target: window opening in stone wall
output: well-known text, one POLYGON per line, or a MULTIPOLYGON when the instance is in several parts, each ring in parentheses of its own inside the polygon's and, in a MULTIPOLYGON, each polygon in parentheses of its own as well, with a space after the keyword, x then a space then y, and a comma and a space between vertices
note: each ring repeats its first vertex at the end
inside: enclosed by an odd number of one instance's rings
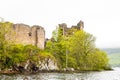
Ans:
POLYGON ((30 32, 29 31, 28 36, 32 36, 32 33, 30 32))

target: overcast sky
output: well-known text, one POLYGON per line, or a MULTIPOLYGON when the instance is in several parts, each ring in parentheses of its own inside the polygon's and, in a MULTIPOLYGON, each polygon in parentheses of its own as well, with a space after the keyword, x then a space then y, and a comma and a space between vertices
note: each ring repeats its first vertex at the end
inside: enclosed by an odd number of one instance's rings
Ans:
POLYGON ((0 0, 0 17, 3 17, 5 21, 10 21, 14 23, 22 23, 30 25, 38 25, 43 26, 46 32, 46 37, 49 38, 51 37, 51 34, 58 24, 62 23, 66 23, 68 26, 69 27, 73 25, 76 25, 80 20, 84 21, 84 30, 92 34, 96 37, 96 46, 101 48, 108 47, 120 47, 120 6, 120 1, 118 0, 0 0))

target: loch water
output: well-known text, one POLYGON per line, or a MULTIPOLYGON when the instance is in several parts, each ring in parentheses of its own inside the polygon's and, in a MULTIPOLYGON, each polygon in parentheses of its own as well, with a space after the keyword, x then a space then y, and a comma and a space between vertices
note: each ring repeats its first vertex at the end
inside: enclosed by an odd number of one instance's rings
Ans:
POLYGON ((118 67, 112 68, 115 70, 110 71, 92 71, 88 72, 76 73, 41 73, 35 74, 27 75, 23 74, 25 75, 20 74, 12 75, 0 75, 0 80, 120 80, 120 68, 118 67))

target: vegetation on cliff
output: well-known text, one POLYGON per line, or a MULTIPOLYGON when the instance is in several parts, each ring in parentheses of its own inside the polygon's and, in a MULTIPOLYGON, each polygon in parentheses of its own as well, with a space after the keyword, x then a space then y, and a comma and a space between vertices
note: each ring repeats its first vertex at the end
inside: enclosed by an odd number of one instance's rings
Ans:
POLYGON ((27 66, 27 70, 30 69, 29 71, 31 71, 31 69, 36 69, 36 67, 41 67, 41 65, 45 66, 47 62, 51 60, 50 59, 54 61, 55 61, 55 60, 54 56, 50 54, 50 53, 43 50, 42 50, 36 46, 30 45, 16 44, 14 39, 10 39, 12 38, 12 36, 13 38, 15 33, 13 33, 11 27, 12 29, 12 23, 6 22, 1 22, 0 25, 0 70, 11 69, 9 68, 15 69, 20 72, 24 70, 25 66, 27 66), (31 67, 31 64, 35 64, 33 65, 31 67), (19 69, 20 67, 20 70, 19 69))

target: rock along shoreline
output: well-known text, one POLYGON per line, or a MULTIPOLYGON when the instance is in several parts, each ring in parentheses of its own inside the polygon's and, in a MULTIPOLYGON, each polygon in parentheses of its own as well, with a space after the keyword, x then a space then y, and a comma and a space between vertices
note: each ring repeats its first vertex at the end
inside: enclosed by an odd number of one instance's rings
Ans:
POLYGON ((95 72, 106 71, 110 71, 114 69, 107 69, 105 70, 77 70, 71 71, 65 70, 67 71, 63 70, 45 70, 31 71, 25 71, 21 72, 12 70, 1 70, 0 72, 0 76, 1 74, 8 75, 21 74, 31 74, 44 73, 81 73, 94 71, 95 72))

